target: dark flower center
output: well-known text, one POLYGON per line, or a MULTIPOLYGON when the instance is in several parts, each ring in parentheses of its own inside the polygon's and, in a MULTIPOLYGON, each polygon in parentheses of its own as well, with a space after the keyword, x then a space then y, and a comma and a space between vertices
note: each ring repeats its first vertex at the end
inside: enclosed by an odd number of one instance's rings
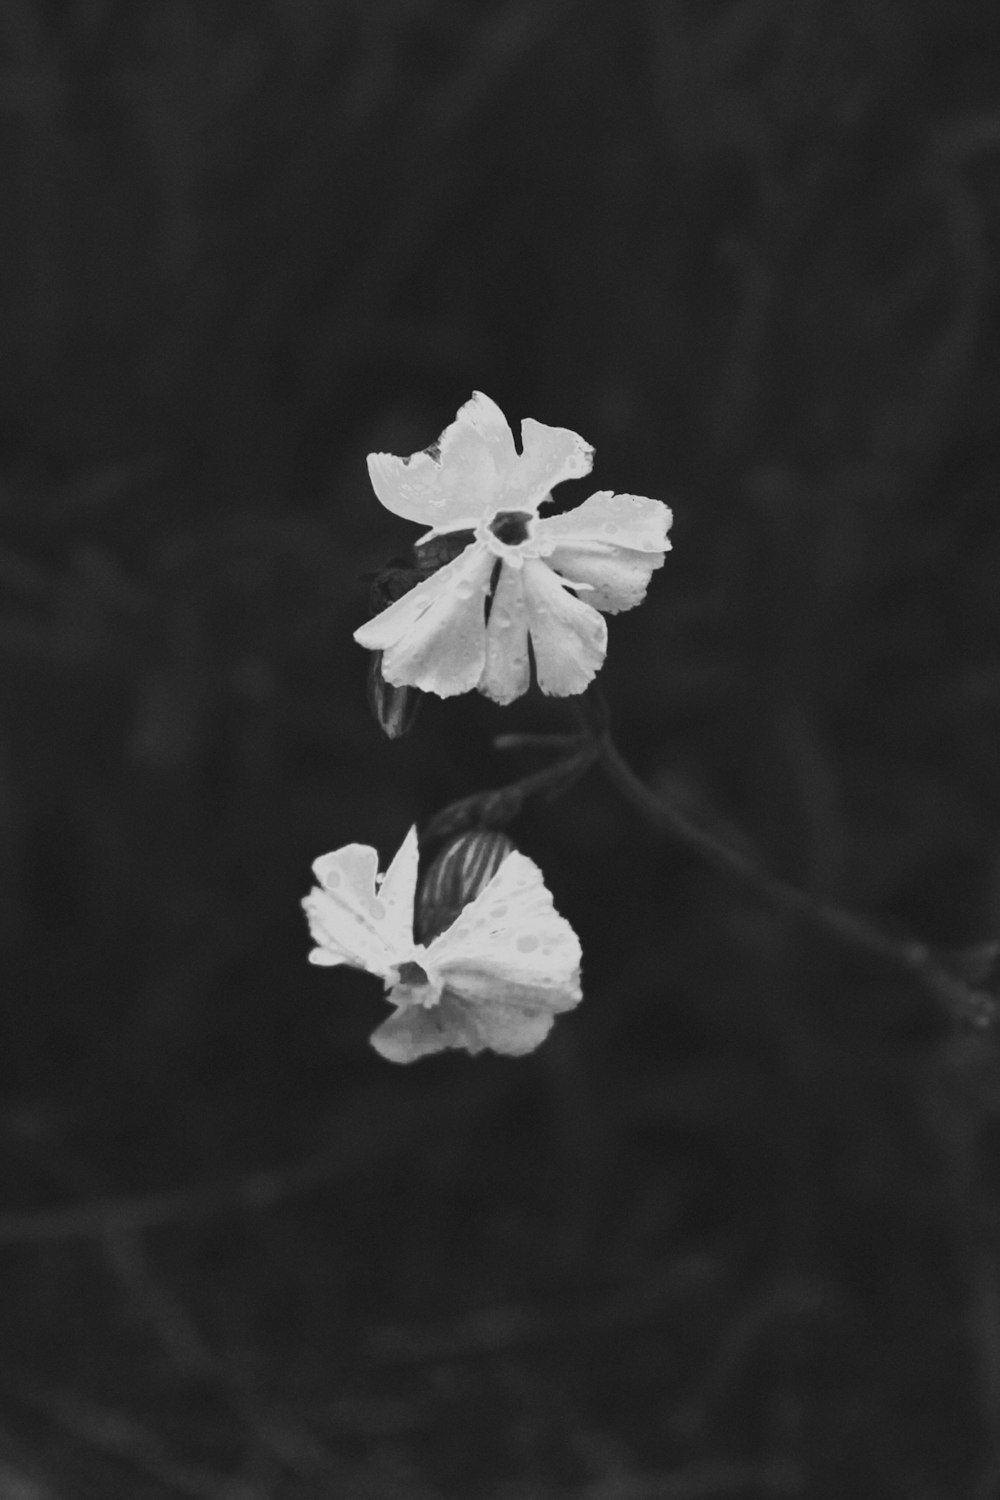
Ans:
POLYGON ((526 540, 528 536, 528 524, 533 518, 531 514, 518 511, 498 512, 490 525, 490 530, 505 545, 516 545, 526 540))
POLYGON ((399 982, 404 985, 414 986, 427 985, 429 981, 425 970, 417 963, 413 961, 407 961, 400 965, 398 970, 399 982))

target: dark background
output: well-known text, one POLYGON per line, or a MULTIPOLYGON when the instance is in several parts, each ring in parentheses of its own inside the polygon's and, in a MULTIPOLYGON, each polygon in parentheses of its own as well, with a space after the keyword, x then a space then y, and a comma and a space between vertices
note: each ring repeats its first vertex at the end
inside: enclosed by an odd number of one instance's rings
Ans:
POLYGON ((510 0, 240 0, 11 0, 0 14, 0 921, 3 953, 0 1146, 0 1494, 13 1500, 328 1500, 548 1500, 993 1499, 1000 1481, 1000 1298, 996 1040, 956 1030, 910 982, 777 914, 647 827, 596 774, 513 829, 583 939, 585 1002, 529 1060, 450 1056, 395 1070, 366 1045, 385 1003, 367 975, 311 970, 300 905, 314 856, 356 839, 392 854, 412 820, 535 763, 492 750, 496 732, 566 726, 566 708, 533 695, 503 713, 477 697, 428 703, 410 739, 382 741, 365 705, 362 577, 417 535, 373 501, 364 456, 424 447, 477 387, 509 414, 573 428, 596 445, 592 488, 652 494, 675 508, 674 547, 641 609, 612 621, 604 682, 621 747, 646 780, 802 886, 949 948, 1000 934, 1000 573, 997 272, 1000 231, 1000 20, 962 0, 510 0))

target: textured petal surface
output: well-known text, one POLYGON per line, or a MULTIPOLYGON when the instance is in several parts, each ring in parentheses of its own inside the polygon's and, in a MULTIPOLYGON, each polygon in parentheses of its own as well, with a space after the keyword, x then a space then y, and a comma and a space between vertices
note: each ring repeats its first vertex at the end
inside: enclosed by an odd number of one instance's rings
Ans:
POLYGON ((504 565, 494 594, 486 635, 486 663, 478 684, 479 691, 499 704, 507 704, 526 692, 530 684, 530 665, 528 651, 528 616, 523 590, 523 570, 504 565))
POLYGON ((543 692, 555 696, 575 695, 584 690, 604 661, 607 643, 607 625, 598 611, 575 597, 558 579, 546 562, 535 559, 526 561, 523 570, 523 586, 538 683, 543 692))
POLYGON ((303 901, 312 936, 317 946, 310 955, 311 962, 327 966, 347 964, 384 977, 412 947, 412 888, 409 895, 409 912, 405 906, 405 875, 400 865, 391 892, 394 901, 391 907, 376 891, 378 852, 372 847, 353 843, 318 859, 312 868, 320 884, 303 901))
POLYGON ((495 1017, 496 1032, 513 1041, 509 1030, 520 1015, 528 1037, 538 1032, 537 1017, 570 1009, 580 1001, 580 944, 570 924, 555 909, 539 867, 521 853, 510 854, 495 875, 446 932, 429 944, 426 961, 451 991, 473 1006, 480 1035, 489 1033, 495 1017))
POLYGON ((517 459, 511 430, 502 412, 490 398, 478 392, 460 409, 454 421, 431 448, 406 459, 379 452, 368 457, 368 470, 378 500, 389 510, 402 517, 427 524, 439 531, 474 526, 502 490, 517 459))
POLYGON ((521 423, 522 450, 508 478, 502 500, 502 509, 535 511, 554 486, 564 480, 583 476, 591 471, 594 449, 579 435, 567 429, 551 427, 528 418, 521 423))
POLYGON ((642 602, 652 573, 663 564, 663 555, 603 544, 583 544, 556 547, 547 559, 551 567, 570 583, 588 585, 580 597, 590 608, 613 614, 630 609, 642 602))
POLYGON ((410 685, 446 698, 475 688, 484 667, 486 655, 485 599, 495 559, 477 542, 354 633, 354 639, 365 648, 383 651, 381 670, 385 680, 396 686, 410 685))
POLYGON ((569 581, 589 585, 583 597, 589 606, 613 614, 633 607, 642 601, 652 572, 662 564, 670 544, 667 535, 673 517, 668 507, 659 501, 643 497, 599 492, 570 512, 535 522, 535 537, 547 546, 556 544, 546 557, 551 567, 569 581))
POLYGON ((654 499, 605 491, 596 493, 577 507, 560 515, 545 518, 536 524, 535 534, 542 539, 570 543, 601 542, 643 551, 664 553, 670 546, 667 536, 672 520, 672 512, 664 503, 654 499))

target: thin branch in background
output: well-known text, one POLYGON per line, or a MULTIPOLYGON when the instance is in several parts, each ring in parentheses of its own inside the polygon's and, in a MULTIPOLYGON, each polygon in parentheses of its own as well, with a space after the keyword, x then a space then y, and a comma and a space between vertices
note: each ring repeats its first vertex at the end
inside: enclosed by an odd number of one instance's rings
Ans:
POLYGON ((154 1268, 137 1232, 116 1229, 103 1237, 104 1253, 111 1269, 165 1353, 182 1378, 205 1381, 240 1423, 245 1438, 283 1472, 307 1479, 332 1473, 334 1457, 302 1423, 292 1420, 268 1404, 255 1387, 245 1364, 233 1356, 213 1351, 188 1308, 154 1268))
POLYGON ((402 1101, 392 1090, 370 1092, 332 1123, 337 1137, 330 1145, 287 1165, 245 1173, 201 1185, 88 1201, 68 1206, 0 1214, 0 1245, 64 1242, 188 1223, 242 1211, 258 1211, 324 1186, 332 1181, 371 1168, 398 1150, 409 1150, 414 1139, 426 1139, 435 1128, 457 1121, 465 1123, 476 1110, 487 1107, 511 1086, 509 1080, 499 1076, 488 1081, 473 1078, 467 1086, 442 1090, 438 1096, 402 1101))
POLYGON ((998 1004, 993 994, 970 983, 945 966, 927 945, 917 940, 898 940, 887 934, 865 918, 811 894, 761 868, 748 855, 690 819, 681 809, 655 795, 642 783, 620 753, 607 728, 599 735, 597 759, 611 783, 652 825, 672 835, 714 867, 735 878, 760 897, 780 909, 808 920, 847 946, 884 961, 908 974, 944 1008, 949 1017, 982 1029, 996 1021, 998 1004))
POLYGON ((572 742, 580 748, 542 770, 525 776, 505 786, 473 794, 449 805, 432 817, 421 831, 421 849, 426 850, 472 828, 503 829, 521 812, 529 799, 547 800, 563 793, 586 773, 599 759, 600 749, 596 742, 583 742, 576 736, 572 742))
POLYGON ((696 1462, 674 1471, 652 1474, 621 1473, 598 1481, 580 1492, 580 1500, 734 1500, 738 1496, 802 1496, 803 1475, 794 1464, 757 1464, 724 1461, 696 1462))
POLYGON ((47 1421, 55 1431, 118 1463, 126 1463, 134 1472, 168 1486, 173 1494, 197 1500, 218 1500, 225 1492, 226 1477, 182 1462, 169 1453, 158 1433, 129 1414, 103 1405, 72 1390, 44 1386, 22 1371, 0 1367, 0 1384, 19 1405, 28 1407, 47 1421))

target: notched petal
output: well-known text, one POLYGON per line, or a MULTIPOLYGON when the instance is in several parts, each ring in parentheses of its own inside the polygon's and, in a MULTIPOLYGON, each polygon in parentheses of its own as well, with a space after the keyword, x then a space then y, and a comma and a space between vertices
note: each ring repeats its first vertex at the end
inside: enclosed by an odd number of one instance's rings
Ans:
POLYGON ((522 449, 509 479, 504 499, 504 509, 513 510, 520 508, 533 512, 549 497, 551 489, 562 481, 583 476, 591 471, 594 449, 581 436, 567 429, 552 427, 526 417, 521 423, 522 449))
POLYGON ((446 428, 437 442, 405 459, 379 452, 368 457, 368 468, 373 488, 381 503, 396 515, 431 526, 437 532, 474 527, 499 496, 516 456, 512 434, 500 409, 486 396, 478 392, 460 409, 454 422, 446 428))
POLYGON ((607 645, 607 627, 602 615, 595 609, 575 597, 560 581, 544 561, 530 560, 523 569, 528 619, 538 683, 543 693, 556 696, 581 694, 603 664, 607 645))

